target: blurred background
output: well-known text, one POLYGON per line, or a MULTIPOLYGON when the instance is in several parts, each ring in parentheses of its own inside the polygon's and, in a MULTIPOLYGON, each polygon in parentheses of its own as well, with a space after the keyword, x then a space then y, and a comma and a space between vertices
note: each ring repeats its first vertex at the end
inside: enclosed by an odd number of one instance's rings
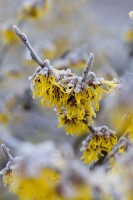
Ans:
MULTIPOLYGON (((81 75, 89 56, 90 52, 94 53, 95 59, 93 69, 97 76, 102 77, 108 80, 115 78, 122 80, 127 89, 123 96, 110 96, 101 102, 101 108, 97 115, 96 119, 94 120, 96 125, 109 125, 112 129, 117 130, 119 126, 117 119, 122 118, 126 109, 131 111, 132 105, 132 93, 133 51, 133 21, 129 18, 128 14, 133 8, 133 0, 62 0, 24 1, 16 0, 12 1, 8 0, 0 1, 0 127, 5 129, 9 134, 22 141, 28 141, 34 143, 38 143, 45 140, 54 140, 56 145, 68 142, 73 145, 77 149, 80 145, 80 139, 70 136, 66 136, 64 128, 58 129, 58 120, 56 114, 53 109, 41 108, 39 101, 32 98, 28 77, 32 75, 37 66, 33 60, 27 60, 27 52, 25 46, 17 38, 13 32, 12 25, 16 24, 28 37, 32 45, 42 60, 48 58, 53 66, 59 69, 70 68, 79 75, 81 75)), ((11 195, 5 190, 3 190, 3 184, 1 179, 0 188, 0 200, 17 198, 11 195)), ((3 167, 3 162, 1 158, 0 166, 3 167)), ((0 132, 1 142, 4 140, 0 132)))

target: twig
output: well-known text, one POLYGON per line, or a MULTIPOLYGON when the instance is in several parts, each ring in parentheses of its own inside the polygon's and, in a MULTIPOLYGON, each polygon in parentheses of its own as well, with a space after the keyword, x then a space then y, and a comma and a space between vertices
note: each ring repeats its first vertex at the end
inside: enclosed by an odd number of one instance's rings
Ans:
POLYGON ((8 161, 14 161, 14 160, 10 153, 9 154, 9 149, 7 148, 5 144, 1 144, 1 148, 5 156, 8 161))
POLYGON ((90 71, 92 67, 94 59, 94 56, 91 52, 89 58, 87 65, 84 70, 82 76, 82 81, 85 81, 88 75, 88 74, 90 71))
POLYGON ((28 49, 33 60, 42 68, 44 68, 45 64, 43 62, 36 53, 32 47, 26 35, 20 31, 20 29, 15 25, 14 24, 13 28, 16 34, 21 40, 27 48, 28 49))
POLYGON ((127 149, 129 144, 128 140, 124 137, 121 137, 118 142, 118 144, 114 147, 110 153, 108 153, 108 154, 105 158, 103 162, 103 164, 107 163, 112 156, 113 158, 115 154, 119 152, 118 151, 122 148, 124 148, 126 150, 127 149))
POLYGON ((88 126, 88 127, 91 133, 94 134, 96 132, 95 128, 91 125, 88 126))
POLYGON ((88 126, 88 128, 93 135, 96 131, 96 127, 95 129, 90 123, 89 127, 87 124, 88 124, 88 120, 86 119, 82 121, 88 126))

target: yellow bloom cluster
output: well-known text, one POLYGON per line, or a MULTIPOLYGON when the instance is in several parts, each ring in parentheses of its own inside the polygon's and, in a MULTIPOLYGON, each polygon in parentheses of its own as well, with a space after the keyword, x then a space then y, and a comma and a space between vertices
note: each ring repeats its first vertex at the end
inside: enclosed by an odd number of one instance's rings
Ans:
POLYGON ((126 41, 129 42, 133 42, 133 27, 131 26, 130 25, 126 31, 124 36, 126 41))
MULTIPOLYGON (((29 144, 27 145, 26 143, 27 152, 24 152, 25 144, 23 144, 19 146, 21 150, 19 151, 23 154, 22 155, 21 157, 14 157, 9 153, 9 149, 3 144, 2 143, 1 148, 7 160, 6 166, 0 171, 0 175, 4 176, 3 177, 4 186, 8 186, 8 187, 10 191, 18 196, 20 200, 34 200, 32 199, 41 200, 54 200, 58 199, 61 200, 58 196, 55 189, 57 184, 59 184, 62 178, 61 172, 62 164, 60 164, 60 160, 63 164, 62 158, 59 151, 55 148, 54 144, 50 142, 39 144, 37 150, 34 145, 29 144), (46 157, 47 154, 52 156, 50 156, 46 157), (39 158, 41 157, 42 159, 39 158)), ((14 150, 18 151, 18 147, 14 150)))
POLYGON ((0 123, 5 124, 9 123, 8 122, 8 114, 1 112, 0 113, 0 123))
MULTIPOLYGON (((69 162, 64 165, 56 164, 66 157, 60 157, 60 160, 56 153, 57 160, 51 163, 51 155, 43 162, 39 163, 40 161, 37 156, 40 154, 37 149, 36 151, 26 154, 21 157, 14 157, 9 153, 9 149, 3 144, 1 146, 2 150, 8 161, 5 168, 0 171, 0 173, 3 177, 4 187, 8 186, 9 190, 13 193, 17 195, 20 200, 34 200, 32 199, 41 200, 77 200, 81 199, 82 200, 91 199, 91 193, 89 181, 88 177, 85 176, 88 172, 81 164, 81 163, 74 159, 71 160, 71 165, 69 165, 69 162), (31 157, 34 153, 36 163, 34 166, 34 161, 31 157), (48 163, 48 168, 47 166, 48 163)), ((43 150, 44 151, 40 153, 45 156, 46 151, 50 155, 54 149, 57 154, 56 148, 55 148, 49 143, 44 143, 43 150)), ((34 150, 33 146, 31 147, 28 143, 29 150, 34 150)), ((42 145, 37 147, 42 151, 42 145)), ((65 159, 63 162, 64 163, 65 159)))
POLYGON ((51 6, 50 5, 50 1, 48 0, 34 0, 32 1, 28 1, 24 2, 20 8, 19 14, 20 19, 24 20, 24 19, 28 20, 26 19, 39 19, 43 17, 49 12, 51 6))
POLYGON ((97 130, 96 133, 91 133, 93 134, 89 135, 85 141, 83 141, 83 148, 82 146, 81 151, 83 151, 83 156, 80 158, 83 159, 85 164, 91 163, 93 161, 97 161, 99 159, 98 156, 103 156, 103 152, 110 152, 112 148, 116 145, 117 141, 117 138, 115 134, 116 133, 111 130, 110 130, 105 126, 99 128, 102 130, 97 130))
POLYGON ((55 183, 56 185, 60 178, 60 175, 56 172, 50 169, 46 168, 39 174, 35 177, 26 177, 23 175, 17 172, 17 170, 11 170, 13 171, 9 173, 5 173, 3 176, 3 180, 5 185, 9 185, 9 189, 11 193, 17 194, 20 200, 30 200, 34 199, 39 200, 53 200, 58 199, 54 190, 55 185, 55 183))
POLYGON ((50 107, 54 106, 57 110, 59 118, 59 127, 65 126, 66 132, 72 134, 72 135, 76 134, 80 134, 86 131, 88 126, 92 120, 92 118, 96 116, 96 112, 99 108, 99 103, 98 103, 101 99, 103 94, 111 91, 115 88, 116 84, 114 81, 106 81, 102 79, 97 78, 93 72, 89 72, 88 77, 84 82, 83 77, 74 76, 70 69, 64 70, 55 70, 46 59, 46 66, 42 69, 37 69, 32 78, 32 90, 34 98, 40 98, 42 106, 46 106, 50 107))
POLYGON ((7 45, 13 45, 17 43, 19 41, 17 37, 14 33, 12 26, 13 26, 12 22, 8 22, 4 24, 3 24, 0 29, 0 34, 2 38, 2 41, 7 45))

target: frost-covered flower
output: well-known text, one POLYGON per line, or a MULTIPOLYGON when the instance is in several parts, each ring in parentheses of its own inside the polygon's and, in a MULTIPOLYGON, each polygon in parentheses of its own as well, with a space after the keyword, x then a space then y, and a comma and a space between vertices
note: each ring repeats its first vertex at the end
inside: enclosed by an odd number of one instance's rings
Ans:
POLYGON ((31 1, 27 1, 23 2, 23 3, 20 8, 19 13, 19 15, 20 19, 24 20, 24 19, 28 20, 27 19, 35 20, 33 19, 40 19, 46 15, 50 9, 51 5, 50 0, 33 0, 31 1))
POLYGON ((11 21, 7 21, 6 23, 2 24, 1 28, 0 26, 0 31, 2 39, 3 42, 7 45, 13 45, 17 43, 19 41, 16 35, 15 35, 12 26, 13 28, 13 22, 11 21))
POLYGON ((50 107, 54 106, 57 110, 58 115, 59 119, 59 127, 65 127, 67 133, 74 135, 81 134, 86 131, 88 126, 92 120, 92 118, 96 116, 96 113, 99 109, 99 102, 102 98, 102 95, 110 92, 114 89, 116 85, 115 81, 106 81, 102 78, 97 78, 95 74, 92 72, 87 71, 87 66, 85 69, 82 77, 79 77, 72 73, 70 69, 64 70, 58 70, 51 66, 49 61, 45 60, 44 64, 44 68, 38 67, 35 72, 31 78, 32 79, 31 86, 34 98, 40 98, 42 106, 46 106, 50 107))
POLYGON ((61 177, 59 168, 63 167, 62 166, 62 162, 61 164, 62 159, 60 155, 58 155, 59 151, 54 147, 53 143, 49 142, 47 142, 37 146, 35 146, 27 143, 21 146, 20 144, 20 149, 18 149, 18 153, 20 153, 23 155, 20 157, 12 157, 5 145, 1 146, 4 153, 8 161, 5 168, 0 172, 0 174, 4 176, 3 177, 4 185, 7 186, 8 184, 10 191, 18 196, 20 200, 25 200, 23 199, 29 200, 34 199, 43 200, 48 199, 52 200, 56 199, 56 194, 54 189, 57 182, 59 182, 61 177))
POLYGON ((116 133, 108 128, 109 127, 103 126, 95 129, 95 132, 90 134, 82 144, 81 151, 83 151, 83 156, 80 158, 83 159, 85 164, 90 163, 99 159, 99 155, 102 156, 104 155, 103 152, 110 152, 112 148, 116 145, 117 141, 116 133))

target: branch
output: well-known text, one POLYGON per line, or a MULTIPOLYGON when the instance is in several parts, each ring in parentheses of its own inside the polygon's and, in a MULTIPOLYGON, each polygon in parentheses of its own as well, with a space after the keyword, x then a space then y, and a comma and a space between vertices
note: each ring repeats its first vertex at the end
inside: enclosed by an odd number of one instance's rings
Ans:
POLYGON ((9 154, 9 149, 7 148, 5 144, 1 144, 1 148, 5 156, 8 161, 14 161, 14 160, 10 153, 9 154))
MULTIPOLYGON (((88 127, 88 128, 93 135, 96 131, 96 128, 94 127, 90 124, 88 127)), ((88 124, 88 120, 86 119, 82 121, 87 125, 88 124)))
POLYGON ((88 127, 91 133, 94 134, 96 132, 95 128, 91 125, 88 126, 88 127))
POLYGON ((28 49, 33 60, 42 68, 44 68, 44 66, 45 66, 43 62, 36 53, 32 47, 26 35, 20 31, 20 29, 15 25, 14 24, 13 28, 16 34, 21 40, 27 48, 28 49))
POLYGON ((121 137, 118 142, 116 146, 114 147, 110 153, 108 153, 108 154, 105 158, 103 162, 103 164, 107 163, 111 157, 115 156, 116 152, 117 154, 121 148, 124 148, 126 150, 130 144, 127 139, 128 138, 122 137, 121 137))
POLYGON ((82 81, 86 82, 85 81, 87 77, 88 75, 88 74, 90 71, 92 67, 94 59, 94 56, 91 52, 89 58, 87 65, 84 70, 83 73, 82 77, 82 81))

